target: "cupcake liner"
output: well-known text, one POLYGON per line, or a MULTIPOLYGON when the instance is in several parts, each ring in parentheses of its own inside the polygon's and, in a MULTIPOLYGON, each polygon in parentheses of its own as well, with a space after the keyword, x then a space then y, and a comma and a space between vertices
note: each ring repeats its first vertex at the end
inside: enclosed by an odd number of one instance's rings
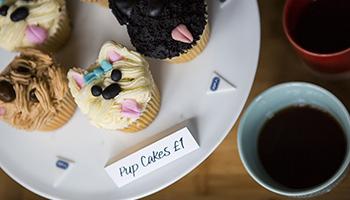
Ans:
POLYGON ((55 34, 49 37, 45 43, 39 46, 38 45, 38 49, 42 50, 46 52, 55 52, 57 51, 65 45, 69 38, 71 33, 71 27, 69 17, 65 6, 63 6, 65 10, 63 10, 61 16, 60 15, 60 20, 57 28, 55 34))
POLYGON ((52 131, 57 129, 61 127, 69 121, 75 112, 76 108, 76 105, 73 97, 69 91, 67 91, 66 95, 62 101, 61 101, 59 106, 57 108, 57 115, 53 118, 47 121, 47 123, 42 127, 38 129, 41 131, 52 131))
POLYGON ((210 34, 210 27, 208 22, 207 25, 206 25, 202 35, 201 35, 200 39, 195 46, 194 46, 186 52, 181 54, 178 56, 170 59, 166 59, 166 61, 170 63, 177 64, 184 63, 192 60, 202 53, 202 52, 205 48, 206 47, 209 40, 210 34))
POLYGON ((104 7, 108 7, 109 3, 108 0, 80 0, 83 2, 91 3, 95 3, 100 5, 104 7))
POLYGON ((160 99, 160 94, 158 88, 155 86, 152 91, 151 94, 152 94, 151 99, 148 103, 146 108, 138 120, 133 123, 126 128, 121 130, 122 131, 131 133, 139 131, 146 128, 147 127, 152 123, 158 114, 160 107, 161 102, 160 99))

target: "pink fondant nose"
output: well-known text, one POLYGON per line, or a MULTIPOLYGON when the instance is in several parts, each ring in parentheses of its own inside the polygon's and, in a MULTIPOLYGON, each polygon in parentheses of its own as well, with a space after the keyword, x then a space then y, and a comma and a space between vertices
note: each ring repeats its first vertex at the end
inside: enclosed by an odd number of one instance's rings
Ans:
POLYGON ((25 31, 25 35, 27 39, 30 43, 37 44, 41 44, 45 42, 48 37, 48 33, 47 30, 41 27, 34 25, 28 25, 25 31))

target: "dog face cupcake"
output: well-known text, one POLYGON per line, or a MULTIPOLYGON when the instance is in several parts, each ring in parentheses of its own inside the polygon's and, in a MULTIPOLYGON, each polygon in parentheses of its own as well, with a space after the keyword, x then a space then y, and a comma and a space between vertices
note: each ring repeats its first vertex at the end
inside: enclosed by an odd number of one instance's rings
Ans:
POLYGON ((139 54, 129 50, 122 46, 111 41, 105 43, 102 47, 99 54, 97 62, 90 67, 87 71, 80 69, 73 69, 69 71, 68 76, 70 90, 77 104, 83 113, 87 115, 90 120, 96 127, 113 130, 119 130, 127 132, 135 132, 146 128, 154 119, 159 111, 160 103, 160 99, 159 92, 152 78, 147 61, 139 54))
POLYGON ((0 47, 10 51, 15 51, 20 48, 33 47, 48 51, 55 51, 64 44, 64 42, 68 39, 70 32, 69 20, 68 19, 65 2, 64 0, 0 0, 0 47))
POLYGON ((8 123, 16 128, 30 131, 34 130, 47 131, 55 130, 65 124, 73 114, 75 110, 75 105, 73 97, 69 93, 65 70, 55 65, 51 57, 37 50, 32 49, 22 50, 20 55, 14 59, 0 75, 0 119, 8 123))
POLYGON ((109 0, 109 5, 120 24, 127 25, 127 29, 132 43, 140 53, 146 56, 159 59, 165 59, 176 63, 185 62, 191 60, 201 53, 207 44, 209 37, 209 28, 206 9, 207 6, 204 0, 109 0))

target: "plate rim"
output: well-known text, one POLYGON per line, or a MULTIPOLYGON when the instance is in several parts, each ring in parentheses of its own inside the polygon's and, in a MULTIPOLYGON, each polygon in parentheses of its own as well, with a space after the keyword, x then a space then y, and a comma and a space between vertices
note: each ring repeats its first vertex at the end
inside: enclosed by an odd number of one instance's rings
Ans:
MULTIPOLYGON (((221 134, 220 138, 212 148, 208 151, 207 151, 203 157, 195 162, 192 162, 189 166, 185 171, 174 178, 169 180, 166 184, 160 185, 154 189, 149 191, 134 195, 128 199, 140 199, 146 197, 162 190, 170 186, 181 179, 187 175, 191 172, 207 159, 218 147, 229 134, 233 128, 242 113, 244 106, 248 103, 247 101, 251 91, 257 71, 258 66, 260 57, 261 56, 260 52, 261 48, 261 18, 260 11, 257 0, 255 0, 251 3, 253 3, 255 8, 254 11, 257 15, 257 26, 258 36, 257 40, 258 44, 257 50, 258 54, 254 61, 255 65, 255 69, 248 86, 249 90, 246 92, 245 96, 238 107, 239 109, 239 114, 235 116, 235 117, 225 130, 223 134, 221 134)), ((34 188, 28 184, 23 181, 13 173, 12 173, 10 169, 4 167, 0 160, 0 167, 6 174, 6 175, 26 189, 36 194, 45 198, 56 200, 60 200, 60 198, 34 188)))

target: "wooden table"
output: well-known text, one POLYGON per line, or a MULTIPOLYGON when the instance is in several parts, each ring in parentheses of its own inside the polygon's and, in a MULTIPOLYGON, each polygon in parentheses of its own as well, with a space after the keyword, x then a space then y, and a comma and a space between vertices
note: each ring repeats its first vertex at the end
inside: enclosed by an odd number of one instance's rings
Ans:
MULTIPOLYGON (((287 198, 276 195, 266 190, 261 187, 251 179, 243 167, 238 154, 236 142, 237 123, 225 140, 211 156, 195 170, 181 180, 169 187, 157 193, 146 198, 147 199, 160 199, 164 200, 181 199, 198 199, 205 200, 227 199, 268 200, 282 200, 287 198)), ((259 0, 262 23, 262 42, 259 66, 254 84, 249 98, 248 103, 257 95, 266 89, 279 83, 291 81, 305 81, 317 84, 330 90, 337 96, 350 108, 350 87, 349 80, 326 80, 317 76, 307 68, 297 56, 288 43, 283 33, 281 19, 284 2, 283 0, 259 0)), ((0 175, 0 199, 16 199, 36 200, 41 198, 21 187, 1 172, 0 175)), ((350 175, 331 192, 315 199, 344 200, 350 200, 350 175)))

